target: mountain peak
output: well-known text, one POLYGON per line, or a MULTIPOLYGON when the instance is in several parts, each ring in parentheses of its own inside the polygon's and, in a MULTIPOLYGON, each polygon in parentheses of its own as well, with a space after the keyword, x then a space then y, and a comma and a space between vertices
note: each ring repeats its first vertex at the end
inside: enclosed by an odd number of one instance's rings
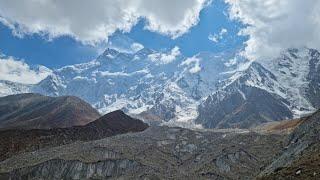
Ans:
POLYGON ((108 48, 114 49, 120 52, 133 54, 140 50, 144 48, 144 46, 143 45, 139 43, 134 41, 134 40, 127 36, 122 34, 116 33, 109 38, 108 43, 108 48))
POLYGON ((119 54, 120 52, 116 50, 111 48, 107 48, 103 53, 103 56, 106 57, 113 58, 119 54))

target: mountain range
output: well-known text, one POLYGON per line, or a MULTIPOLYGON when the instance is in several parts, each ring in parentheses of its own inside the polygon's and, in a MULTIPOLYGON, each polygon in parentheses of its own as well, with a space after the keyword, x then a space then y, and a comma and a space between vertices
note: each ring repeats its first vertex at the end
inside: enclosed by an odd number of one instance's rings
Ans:
MULTIPOLYGON (((289 49, 279 54, 277 58, 257 60, 253 62, 248 60, 236 53, 223 53, 215 54, 204 52, 191 57, 186 57, 180 52, 178 46, 166 51, 156 51, 142 46, 135 51, 122 51, 117 48, 109 48, 94 60, 85 63, 67 66, 53 70, 51 74, 37 84, 24 84, 5 81, 0 81, 0 90, 2 95, 30 92, 53 96, 61 96, 70 95, 79 97, 88 102, 102 114, 120 109, 131 115, 152 123, 188 127, 221 128, 246 128, 269 122, 300 117, 310 114, 320 107, 320 54, 317 50, 304 47, 289 49)), ((126 47, 130 47, 128 43, 134 43, 126 39, 116 40, 127 42, 126 47)))
POLYGON ((222 84, 222 88, 210 95, 199 107, 199 115, 196 121, 208 128, 221 127, 236 127, 240 128, 254 126, 258 124, 264 123, 272 121, 296 118, 311 113, 317 108, 319 108, 319 78, 317 78, 320 71, 320 54, 317 50, 305 48, 303 49, 291 49, 281 54, 277 59, 261 61, 251 63, 244 71, 235 73, 232 77, 228 79, 222 84))

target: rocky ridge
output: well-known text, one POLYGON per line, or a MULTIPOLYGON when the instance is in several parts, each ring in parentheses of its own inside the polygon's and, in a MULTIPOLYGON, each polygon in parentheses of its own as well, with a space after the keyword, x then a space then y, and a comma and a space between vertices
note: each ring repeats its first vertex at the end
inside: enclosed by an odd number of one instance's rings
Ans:
POLYGON ((72 96, 52 97, 45 96, 38 94, 29 93, 25 94, 12 95, 0 98, 0 129, 14 129, 18 128, 23 129, 42 129, 59 128, 70 127, 80 125, 84 125, 99 118, 100 114, 89 104, 77 97, 72 96))
POLYGON ((90 141, 100 139, 107 137, 130 132, 137 132, 145 130, 148 126, 148 125, 139 120, 130 117, 119 110, 107 114, 94 121, 87 124, 83 126, 76 126, 65 128, 37 129, 28 129, 30 130, 16 129, 4 130, 0 131, 0 160, 3 160, 21 153, 25 152, 36 151, 40 149, 46 148, 50 148, 63 145, 72 143, 78 141, 90 141))

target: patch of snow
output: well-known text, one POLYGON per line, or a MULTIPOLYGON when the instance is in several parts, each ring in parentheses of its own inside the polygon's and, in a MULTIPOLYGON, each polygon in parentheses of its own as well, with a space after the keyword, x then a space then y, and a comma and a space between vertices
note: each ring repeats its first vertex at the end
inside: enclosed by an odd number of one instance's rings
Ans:
POLYGON ((69 71, 73 71, 77 73, 80 73, 91 68, 92 68, 96 67, 100 65, 100 62, 95 60, 93 60, 86 63, 77 64, 73 65, 65 66, 59 69, 55 70, 56 73, 63 73, 69 71))
POLYGON ((244 100, 246 100, 246 97, 244 93, 239 89, 238 90, 238 91, 241 95, 244 100))
POLYGON ((103 71, 99 71, 101 72, 97 72, 102 76, 129 76, 129 74, 124 72, 115 72, 103 71))

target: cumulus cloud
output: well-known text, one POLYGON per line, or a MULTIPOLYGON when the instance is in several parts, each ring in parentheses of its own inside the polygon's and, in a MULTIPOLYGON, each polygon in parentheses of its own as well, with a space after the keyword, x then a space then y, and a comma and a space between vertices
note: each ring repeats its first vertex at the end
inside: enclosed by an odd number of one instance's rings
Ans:
POLYGON ((190 66, 190 64, 193 64, 189 70, 190 73, 193 74, 200 72, 202 68, 200 66, 200 59, 195 56, 194 56, 190 58, 187 58, 183 63, 182 61, 181 65, 185 65, 190 66))
POLYGON ((21 83, 26 84, 35 84, 39 82, 45 78, 50 74, 53 72, 49 69, 43 66, 38 66, 34 68, 32 68, 28 65, 22 61, 14 59, 13 57, 0 57, 0 80, 4 80, 21 83))
POLYGON ((307 46, 307 47, 320 49, 320 34, 319 36, 320 28, 320 0, 309 0, 305 1, 299 0, 225 0, 230 6, 229 14, 231 19, 236 19, 247 25, 240 33, 241 35, 245 35, 249 38, 246 42, 246 47, 244 53, 244 55, 253 60, 261 58, 269 58, 275 56, 280 52, 288 48, 297 47, 297 48, 307 46))
POLYGON ((179 36, 187 32, 189 28, 196 24, 199 20, 199 13, 211 0, 118 0, 95 0, 95 1, 81 0, 0 0, 0 21, 4 24, 13 29, 14 34, 21 36, 25 34, 40 33, 52 38, 64 35, 69 35, 80 41, 91 44, 100 42, 106 40, 108 36, 118 30, 126 32, 141 19, 146 19, 146 29, 168 35, 174 38, 179 36))
POLYGON ((130 53, 135 53, 140 50, 144 48, 145 47, 141 44, 136 42, 132 39, 125 35, 121 34, 115 34, 108 39, 107 47, 113 49, 114 49, 121 52, 130 53))
POLYGON ((142 44, 138 43, 134 42, 136 43, 131 44, 131 48, 133 52, 136 52, 144 48, 144 46, 142 44))
POLYGON ((228 32, 227 29, 223 28, 222 28, 218 34, 213 34, 215 35, 209 34, 208 39, 216 43, 218 43, 222 38, 223 40, 224 35, 228 32))
POLYGON ((181 55, 181 53, 179 47, 175 46, 174 49, 173 47, 169 53, 156 53, 148 55, 148 58, 152 61, 156 62, 158 64, 167 64, 173 61, 179 56, 181 55))

